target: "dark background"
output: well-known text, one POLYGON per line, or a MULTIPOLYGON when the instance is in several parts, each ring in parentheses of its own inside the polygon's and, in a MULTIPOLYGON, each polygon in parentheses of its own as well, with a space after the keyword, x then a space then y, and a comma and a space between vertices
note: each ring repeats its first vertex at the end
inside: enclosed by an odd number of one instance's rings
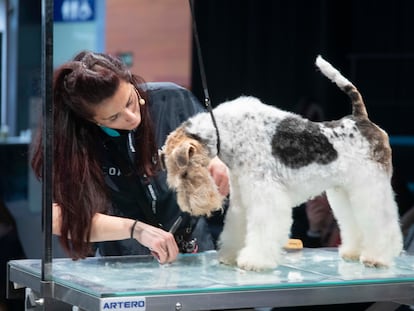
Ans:
MULTIPOLYGON (((253 95, 265 102, 283 109, 299 112, 300 104, 311 101, 323 106, 325 120, 338 119, 351 112, 350 101, 338 88, 316 70, 314 62, 319 53, 358 87, 365 101, 370 119, 386 130, 391 137, 395 175, 403 189, 396 189, 400 193, 407 193, 406 188, 414 193, 414 121, 414 97, 413 93, 414 71, 414 1, 408 0, 387 1, 383 0, 295 0, 291 1, 273 0, 195 0, 195 16, 212 106, 241 95, 253 95), (401 135, 408 136, 403 140, 394 139, 401 135)), ((193 46, 192 91, 204 102, 204 97, 196 51, 193 46)))
MULTIPOLYGON (((313 101, 323 106, 326 120, 338 119, 351 112, 349 100, 339 89, 317 71, 314 64, 316 56, 320 54, 338 69, 357 86, 365 100, 370 118, 390 134, 395 165, 414 193, 414 124, 412 120, 414 113, 414 96, 412 92, 414 79, 414 0, 194 0, 196 21, 201 45, 209 92, 213 106, 243 94, 256 96, 265 102, 287 110, 298 111, 298 106, 307 101, 313 101), (393 138, 400 135, 408 136, 408 141, 399 142, 393 138)), ((41 1, 19 0, 18 28, 18 46, 17 86, 19 91, 16 95, 18 108, 17 121, 18 129, 26 129, 29 123, 28 104, 30 96, 40 96, 39 84, 41 52, 41 1)), ((192 91, 204 102, 204 97, 196 54, 193 48, 192 91)), ((14 172, 16 165, 6 167, 0 169, 4 177, 14 172)), ((15 156, 16 162, 20 161, 20 156, 15 156)), ((6 177, 6 185, 12 185, 6 177)))
MULTIPOLYGON (((314 61, 319 53, 356 85, 364 97, 371 119, 393 135, 413 135, 414 127, 411 120, 414 110, 412 88, 414 65, 414 1, 394 1, 354 0, 340 1, 318 0, 285 1, 275 0, 199 0, 195 1, 196 19, 203 56, 209 91, 213 106, 242 94, 257 96, 267 103, 284 109, 295 110, 298 104, 305 100, 314 100, 324 107, 326 119, 340 118, 351 111, 348 99, 337 87, 315 70, 314 61)), ((192 79, 193 92, 202 100, 203 96, 197 58, 193 53, 194 65, 192 79)))

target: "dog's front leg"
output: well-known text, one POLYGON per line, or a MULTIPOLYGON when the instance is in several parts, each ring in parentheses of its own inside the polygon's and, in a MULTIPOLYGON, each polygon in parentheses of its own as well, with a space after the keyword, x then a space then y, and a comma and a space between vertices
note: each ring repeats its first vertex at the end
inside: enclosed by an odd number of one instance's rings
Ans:
POLYGON ((280 262, 282 249, 288 239, 292 221, 291 201, 287 193, 277 183, 265 181, 256 182, 254 187, 252 188, 250 183, 249 191, 242 191, 243 203, 246 209, 247 233, 244 247, 240 252, 237 259, 237 265, 242 269, 258 271, 275 268, 280 262))
MULTIPOLYGON (((241 203, 241 197, 237 187, 231 186, 229 208, 225 218, 224 227, 219 239, 219 258, 220 262, 230 265, 236 265, 236 262, 239 251, 244 247, 246 232, 246 212, 241 203)), ((232 178, 232 184, 236 184, 236 179, 232 178)))

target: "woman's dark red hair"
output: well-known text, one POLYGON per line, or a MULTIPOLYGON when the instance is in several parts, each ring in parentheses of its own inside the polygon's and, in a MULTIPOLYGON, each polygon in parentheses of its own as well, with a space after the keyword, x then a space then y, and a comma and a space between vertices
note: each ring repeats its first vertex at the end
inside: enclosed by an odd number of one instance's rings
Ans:
MULTIPOLYGON (((99 127, 91 121, 93 117, 93 108, 98 105, 104 100, 114 95, 122 81, 132 83, 146 101, 146 105, 140 106, 142 119, 135 136, 140 138, 140 143, 136 142, 137 158, 137 172, 141 174, 154 175, 157 166, 153 162, 153 158, 157 151, 154 135, 153 125, 149 114, 148 99, 145 92, 143 80, 138 76, 132 75, 128 69, 119 59, 106 54, 87 52, 80 52, 73 60, 62 65, 55 70, 53 81, 53 120, 54 124, 53 139, 53 192, 54 202, 61 206, 61 228, 60 241, 63 247, 73 259, 83 258, 90 254, 90 237, 92 217, 99 212, 104 212, 111 206, 96 148, 96 142, 99 137, 99 127)), ((32 167, 37 177, 42 178, 43 161, 42 132, 40 125, 37 136, 32 145, 32 167)))

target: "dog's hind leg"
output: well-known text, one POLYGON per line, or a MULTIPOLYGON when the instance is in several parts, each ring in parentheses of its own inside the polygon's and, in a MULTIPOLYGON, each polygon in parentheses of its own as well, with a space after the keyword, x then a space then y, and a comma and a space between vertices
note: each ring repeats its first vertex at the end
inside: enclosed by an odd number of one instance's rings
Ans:
POLYGON ((252 183, 252 179, 246 180, 241 189, 244 189, 242 193, 243 204, 246 209, 247 233, 244 247, 240 252, 237 259, 237 264, 240 268, 248 270, 262 270, 275 268, 280 263, 282 249, 288 239, 292 221, 292 216, 291 201, 285 190, 281 189, 281 185, 268 179, 264 178, 263 180, 256 180, 252 183))
POLYGON ((366 266, 390 266, 394 258, 399 255, 402 250, 402 236, 398 218, 398 209, 394 199, 394 194, 387 177, 376 176, 375 182, 371 183, 365 182, 370 185, 364 189, 360 186, 352 192, 350 199, 354 213, 358 216, 357 220, 362 234, 362 247, 360 259, 366 266))
POLYGON ((360 257, 361 251, 362 234, 357 220, 351 205, 347 191, 344 189, 338 187, 326 190, 327 198, 339 226, 341 238, 341 244, 339 248, 339 254, 343 259, 353 261, 358 261, 360 257))

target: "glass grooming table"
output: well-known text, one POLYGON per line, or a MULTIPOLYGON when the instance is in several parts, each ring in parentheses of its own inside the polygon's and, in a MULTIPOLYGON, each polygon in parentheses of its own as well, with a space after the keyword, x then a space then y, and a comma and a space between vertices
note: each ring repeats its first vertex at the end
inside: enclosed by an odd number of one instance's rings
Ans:
MULTIPOLYGON (((244 271, 236 267, 219 264, 216 251, 194 254, 179 255, 177 262, 161 266, 153 257, 143 256, 109 257, 93 257, 77 261, 66 258, 54 259, 52 265, 53 298, 84 310, 126 310, 130 311, 139 310, 205 310, 281 306, 290 306, 378 301, 391 301, 411 305, 414 301, 414 255, 405 253, 398 257, 392 268, 368 268, 357 262, 345 262, 339 258, 337 249, 305 249, 297 251, 286 252, 283 263, 274 270, 263 272, 244 271)), ((37 259, 11 260, 8 265, 8 275, 9 281, 37 292, 41 292, 41 261, 37 259)))

